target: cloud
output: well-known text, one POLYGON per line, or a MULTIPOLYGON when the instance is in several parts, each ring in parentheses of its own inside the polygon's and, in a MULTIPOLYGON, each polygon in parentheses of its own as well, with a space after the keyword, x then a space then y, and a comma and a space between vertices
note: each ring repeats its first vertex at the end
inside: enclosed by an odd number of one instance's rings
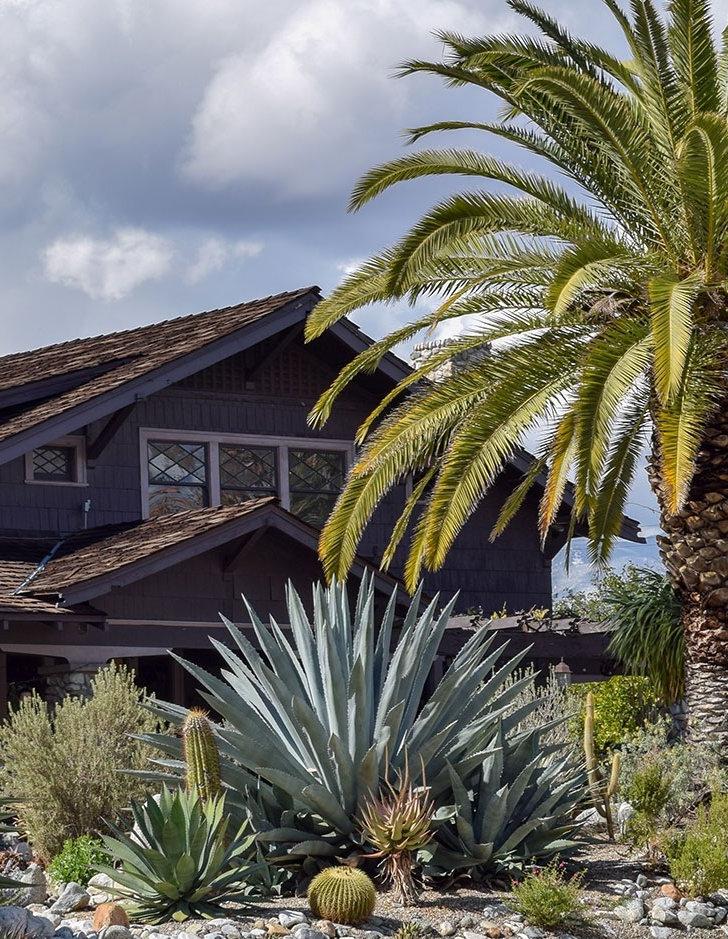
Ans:
POLYGON ((45 272, 48 280, 81 290, 91 298, 109 301, 122 299, 141 284, 164 276, 170 269, 174 253, 171 244, 162 237, 139 228, 119 228, 107 240, 80 235, 60 238, 49 245, 44 254, 45 272))
MULTIPOLYGON (((213 189, 254 182, 275 185, 277 196, 310 196, 334 190, 343 180, 349 186, 355 171, 380 156, 382 139, 397 140, 413 85, 392 80, 393 69, 403 60, 421 54, 439 55, 439 48, 431 33, 441 27, 456 27, 466 33, 484 28, 487 20, 468 3, 438 0, 308 0, 280 22, 267 43, 258 48, 224 58, 210 82, 193 119, 189 144, 182 162, 182 173, 191 181, 213 189)), ((499 19, 491 15, 489 26, 499 19)))
POLYGON ((187 283, 197 284, 213 273, 221 270, 232 260, 244 260, 259 255, 263 249, 263 245, 260 241, 240 240, 232 243, 217 237, 211 237, 204 240, 197 250, 196 258, 188 270, 186 276, 187 283))

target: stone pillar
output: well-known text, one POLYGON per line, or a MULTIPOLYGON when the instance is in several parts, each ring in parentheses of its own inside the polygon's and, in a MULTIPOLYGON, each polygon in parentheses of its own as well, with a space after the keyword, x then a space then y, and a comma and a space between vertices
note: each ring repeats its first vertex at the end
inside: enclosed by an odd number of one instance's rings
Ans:
POLYGON ((39 675, 45 676, 46 686, 44 697, 49 704, 56 704, 69 695, 76 697, 88 697, 91 692, 91 683, 95 675, 106 663, 106 659, 100 662, 74 663, 46 666, 39 669, 39 675))

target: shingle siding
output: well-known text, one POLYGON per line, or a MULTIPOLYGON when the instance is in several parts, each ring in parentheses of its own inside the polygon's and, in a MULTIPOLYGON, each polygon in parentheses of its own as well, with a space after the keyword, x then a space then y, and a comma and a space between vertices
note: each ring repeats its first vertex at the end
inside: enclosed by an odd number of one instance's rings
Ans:
MULTIPOLYGON (((84 523, 83 501, 92 500, 86 522, 89 527, 133 521, 141 517, 141 492, 139 438, 140 427, 208 432, 350 440, 375 401, 371 388, 351 387, 339 400, 328 423, 321 429, 310 429, 306 418, 318 394, 326 387, 337 370, 299 340, 258 372, 254 389, 229 390, 236 374, 235 356, 137 404, 94 465, 88 467, 88 487, 71 487, 25 484, 22 458, 0 466, 0 533, 58 533, 78 530, 84 523)), ((506 604, 512 609, 550 604, 550 565, 539 550, 534 503, 529 503, 504 536, 492 545, 488 540, 489 533, 512 479, 501 482, 462 531, 443 571, 425 576, 426 590, 441 590, 448 596, 460 588, 459 610, 481 607, 487 613, 506 604)), ((403 486, 398 488, 387 498, 374 517, 361 546, 362 556, 379 559, 404 502, 403 486)), ((245 352, 245 367, 267 355, 269 344, 245 352)), ((87 439, 92 442, 106 422, 100 421, 88 428, 87 439)), ((171 591, 177 574, 160 577, 171 591)), ((174 593, 159 594, 169 604, 168 610, 174 608, 174 593)), ((280 593, 282 581, 276 569, 272 588, 280 593)), ((127 603, 134 605, 135 588, 127 588, 127 603)), ((232 597, 240 591, 230 580, 227 584, 232 597)), ((399 565, 390 573, 399 575, 399 565)), ((185 596, 181 609, 190 601, 185 596)), ((289 569, 297 570, 293 560, 289 569)))

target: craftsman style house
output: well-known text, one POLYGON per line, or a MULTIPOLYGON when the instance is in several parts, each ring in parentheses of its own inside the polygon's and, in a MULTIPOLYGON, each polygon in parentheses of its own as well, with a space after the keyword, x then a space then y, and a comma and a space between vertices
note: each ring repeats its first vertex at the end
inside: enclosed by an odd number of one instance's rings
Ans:
MULTIPOLYGON (((242 593, 261 614, 285 615, 284 588, 289 577, 304 594, 321 574, 316 552, 318 533, 354 457, 354 430, 376 401, 409 371, 406 363, 388 354, 373 374, 360 378, 342 397, 326 427, 312 431, 306 420, 311 406, 344 363, 371 341, 346 320, 308 346, 301 336, 306 317, 320 296, 315 287, 96 338, 76 340, 0 359, 0 704, 33 686, 51 695, 82 686, 91 670, 111 657, 133 660, 144 683, 169 697, 184 698, 183 676, 164 651, 172 647, 205 662, 211 632, 224 639, 219 612, 240 623, 247 619, 242 593)), ((563 544, 565 525, 556 525, 543 552, 537 539, 535 496, 501 540, 491 545, 486 537, 505 493, 530 462, 524 453, 462 532, 445 570, 426 578, 426 591, 461 592, 460 611, 548 606, 551 598, 550 560, 563 544)), ((369 528, 352 575, 375 568, 402 505, 402 491, 384 503, 369 528)), ((385 594, 396 584, 397 571, 375 574, 376 587, 385 594)), ((636 526, 625 520, 624 536, 636 538, 636 526)))

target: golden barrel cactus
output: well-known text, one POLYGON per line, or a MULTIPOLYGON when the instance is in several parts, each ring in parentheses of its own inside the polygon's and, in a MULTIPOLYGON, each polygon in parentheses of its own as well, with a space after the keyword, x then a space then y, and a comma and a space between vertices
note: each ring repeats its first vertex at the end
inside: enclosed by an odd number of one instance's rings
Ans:
POLYGON ((373 913, 376 903, 376 889, 372 880, 361 870, 346 866, 326 868, 312 880, 308 890, 308 902, 315 917, 347 925, 355 925, 363 922, 373 913))

